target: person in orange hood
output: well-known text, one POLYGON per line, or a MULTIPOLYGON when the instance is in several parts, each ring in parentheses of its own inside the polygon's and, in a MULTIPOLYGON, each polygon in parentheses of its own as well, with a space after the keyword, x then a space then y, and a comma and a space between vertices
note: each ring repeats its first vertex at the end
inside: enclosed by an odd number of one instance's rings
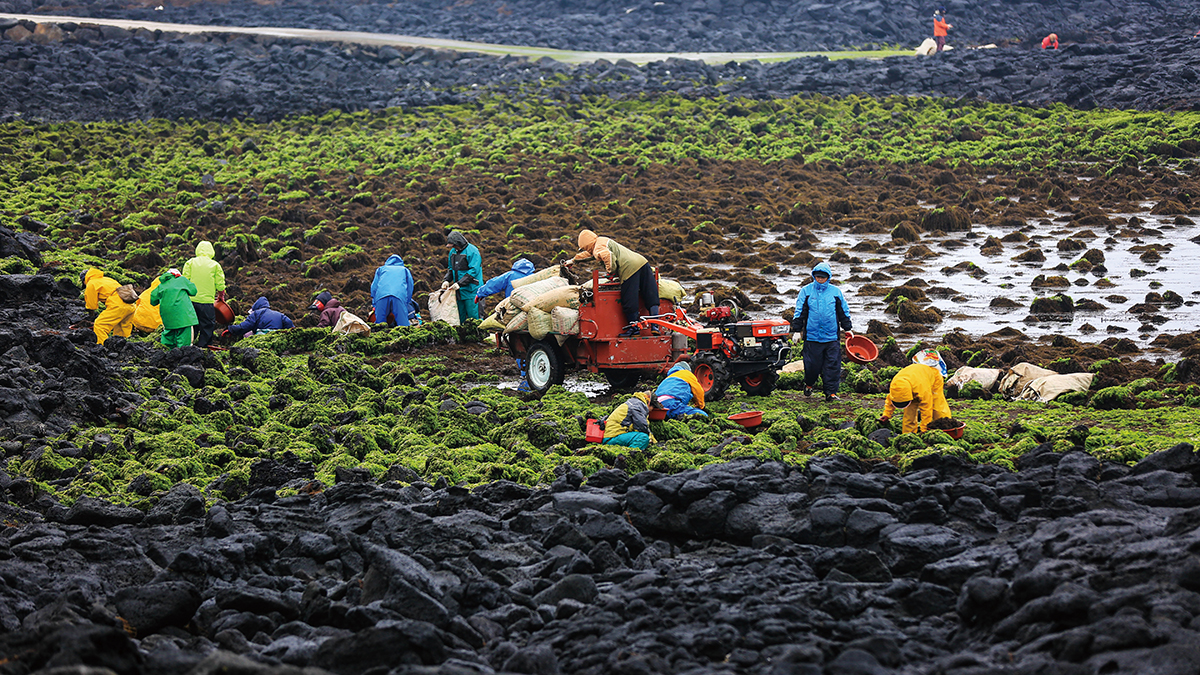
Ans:
POLYGON ((1058 37, 1055 33, 1051 33, 1043 39, 1041 45, 1042 49, 1053 49, 1057 50, 1059 47, 1059 41, 1058 37))
POLYGON ((580 251, 575 257, 564 262, 564 267, 594 257, 603 263, 608 274, 621 279, 621 301, 622 309, 629 326, 622 332, 621 336, 634 336, 639 331, 632 325, 640 319, 639 298, 645 305, 650 315, 658 315, 659 300, 658 289, 653 269, 645 257, 624 247, 607 237, 600 237, 588 228, 579 232, 577 244, 580 251))

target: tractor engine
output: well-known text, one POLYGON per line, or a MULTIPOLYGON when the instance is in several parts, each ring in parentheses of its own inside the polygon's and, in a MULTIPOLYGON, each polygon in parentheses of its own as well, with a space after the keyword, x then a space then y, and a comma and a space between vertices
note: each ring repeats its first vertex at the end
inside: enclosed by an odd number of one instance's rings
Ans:
POLYGON ((749 361, 769 361, 786 364, 790 357, 790 323, 779 320, 752 320, 733 323, 722 323, 719 329, 724 337, 736 347, 735 359, 749 361))

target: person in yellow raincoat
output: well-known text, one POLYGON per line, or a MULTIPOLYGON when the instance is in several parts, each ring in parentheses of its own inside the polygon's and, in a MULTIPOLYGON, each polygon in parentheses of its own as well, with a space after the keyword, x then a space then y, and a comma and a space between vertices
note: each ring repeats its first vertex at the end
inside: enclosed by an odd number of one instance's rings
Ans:
POLYGON ((146 333, 152 333, 162 327, 163 323, 161 317, 159 307, 151 304, 150 297, 152 291, 162 282, 156 277, 148 288, 140 294, 133 318, 133 328, 146 333))
POLYGON ((903 409, 902 433, 917 433, 926 431, 930 422, 937 419, 952 417, 943 389, 945 364, 935 350, 923 350, 913 357, 914 363, 902 369, 892 380, 882 415, 879 419, 879 423, 888 423, 897 408, 903 409))
POLYGON ((94 321, 93 330, 97 338, 97 344, 103 344, 111 334, 126 337, 131 336, 135 305, 124 301, 119 297, 117 290, 122 284, 115 280, 104 276, 103 272, 96 268, 89 268, 84 275, 84 292, 86 309, 97 311, 101 302, 106 307, 94 321))
POLYGON ((648 423, 650 410, 655 407, 652 393, 647 391, 637 393, 620 405, 611 413, 601 421, 604 425, 604 436, 602 444, 623 446, 641 449, 646 449, 650 443, 656 441, 650 432, 648 423))

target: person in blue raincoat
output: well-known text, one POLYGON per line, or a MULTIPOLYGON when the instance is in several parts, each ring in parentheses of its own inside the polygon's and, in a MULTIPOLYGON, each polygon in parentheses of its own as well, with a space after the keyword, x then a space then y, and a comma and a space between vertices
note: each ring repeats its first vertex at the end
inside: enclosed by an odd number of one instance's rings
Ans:
POLYGON ((513 291, 512 282, 528 276, 536 270, 534 264, 525 258, 521 258, 514 263, 510 271, 504 273, 491 278, 477 289, 475 295, 475 300, 477 304, 485 298, 503 291, 505 298, 509 297, 513 291))
POLYGON ((849 332, 852 328, 848 305, 842 292, 830 282, 832 274, 830 266, 825 262, 821 262, 812 269, 813 282, 803 287, 796 302, 792 324, 793 331, 801 334, 804 341, 803 356, 805 379, 805 395, 812 395, 817 378, 821 378, 826 401, 836 400, 840 383, 841 351, 838 328, 849 332))
POLYGON ((443 291, 455 283, 458 287, 456 297, 460 323, 469 318, 479 319, 478 307, 475 301, 475 294, 482 278, 482 257, 477 247, 469 243, 461 232, 455 230, 448 235, 447 241, 451 248, 448 257, 448 267, 442 286, 443 291))
POLYGON ((666 410, 668 419, 677 419, 689 416, 709 416, 703 409, 705 407, 704 390, 691 370, 690 365, 685 361, 680 361, 669 370, 667 376, 654 391, 654 398, 656 405, 666 410))
POLYGON ((270 304, 267 298, 260 296, 254 303, 250 312, 244 321, 238 324, 230 326, 222 335, 228 334, 240 339, 248 333, 260 334, 271 331, 294 327, 294 321, 282 313, 270 308, 270 304))
POLYGON ((393 325, 410 326, 410 315, 413 307, 412 296, 414 284, 413 277, 400 255, 393 254, 377 269, 370 290, 376 323, 389 323, 389 315, 395 323, 393 325))

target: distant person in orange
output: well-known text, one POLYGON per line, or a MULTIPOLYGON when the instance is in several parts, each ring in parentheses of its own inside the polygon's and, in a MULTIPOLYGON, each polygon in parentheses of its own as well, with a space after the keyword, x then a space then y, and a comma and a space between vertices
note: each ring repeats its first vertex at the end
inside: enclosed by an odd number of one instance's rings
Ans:
POLYGON ((1041 45, 1042 49, 1053 49, 1057 50, 1059 47, 1059 40, 1057 34, 1051 33, 1043 39, 1041 45))
POLYGON ((945 46, 946 40, 948 33, 948 29, 953 28, 953 25, 948 23, 945 19, 946 9, 944 6, 937 9, 934 14, 934 35, 937 46, 936 51, 941 53, 945 46))

